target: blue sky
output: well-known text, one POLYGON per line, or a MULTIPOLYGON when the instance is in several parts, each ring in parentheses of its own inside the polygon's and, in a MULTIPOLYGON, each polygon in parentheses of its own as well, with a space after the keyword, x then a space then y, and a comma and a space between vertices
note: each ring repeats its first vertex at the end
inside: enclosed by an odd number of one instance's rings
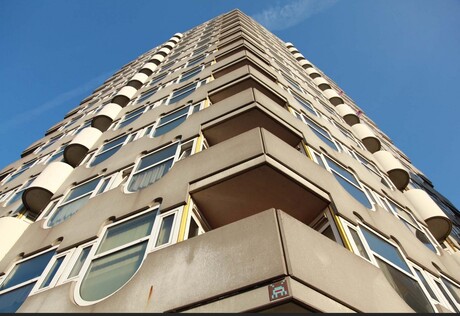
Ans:
POLYGON ((284 41, 293 43, 300 52, 340 86, 434 184, 436 188, 460 208, 459 186, 456 181, 460 176, 458 164, 460 137, 458 119, 460 112, 457 94, 460 81, 460 1, 448 0, 286 0, 282 1, 262 0, 196 0, 156 1, 134 0, 59 0, 0 0, 0 91, 1 101, 0 134, 2 138, 0 169, 20 158, 20 153, 32 143, 41 138, 49 127, 62 120, 63 116, 122 66, 146 51, 166 41, 176 32, 183 32, 216 16, 237 8, 256 19, 284 41))

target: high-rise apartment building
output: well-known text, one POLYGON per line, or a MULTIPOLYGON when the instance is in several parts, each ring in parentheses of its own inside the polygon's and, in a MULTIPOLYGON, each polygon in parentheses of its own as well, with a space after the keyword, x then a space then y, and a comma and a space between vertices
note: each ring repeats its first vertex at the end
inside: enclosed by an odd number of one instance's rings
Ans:
POLYGON ((460 312, 460 213, 365 114, 332 80, 303 56, 293 44, 284 42, 236 9, 171 38, 121 68, 33 144, 23 151, 21 158, 0 172, 0 311, 17 312, 303 312, 460 312))

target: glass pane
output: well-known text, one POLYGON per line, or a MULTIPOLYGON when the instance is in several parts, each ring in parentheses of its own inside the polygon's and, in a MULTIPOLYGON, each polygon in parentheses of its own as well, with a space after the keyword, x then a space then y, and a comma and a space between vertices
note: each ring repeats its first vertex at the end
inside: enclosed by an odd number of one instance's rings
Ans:
POLYGON ((112 227, 107 230, 102 240, 99 248, 96 253, 96 255, 123 245, 124 245, 142 238, 149 235, 151 231, 155 217, 157 212, 156 211, 152 212, 149 212, 141 216, 112 227))
POLYGON ((31 259, 22 262, 16 265, 3 282, 0 287, 0 291, 8 288, 22 283, 30 280, 40 276, 43 271, 55 253, 54 250, 42 254, 31 259))
POLYGON ((98 178, 95 179, 80 186, 74 188, 64 201, 69 201, 74 199, 75 198, 91 192, 95 189, 100 179, 98 178))
POLYGON ((355 244, 358 249, 360 255, 365 258, 369 260, 370 260, 369 256, 366 250, 365 249, 360 237, 359 236, 357 232, 353 229, 349 229, 349 231, 355 244))
POLYGON ((314 132, 315 136, 316 135, 325 143, 330 147, 336 151, 338 150, 337 147, 333 141, 322 134, 313 128, 310 129, 314 132))
POLYGON ((172 226, 174 219, 175 214, 163 218, 160 229, 159 235, 155 246, 159 246, 168 243, 171 234, 172 226))
POLYGON ((441 278, 442 282, 444 283, 449 290, 452 295, 459 304, 460 304, 460 288, 448 280, 442 277, 441 278))
POLYGON ((63 261, 65 257, 59 257, 54 263, 51 269, 48 273, 40 287, 41 288, 48 287, 51 282, 53 278, 57 272, 63 261))
POLYGON ((58 207, 58 208, 48 221, 47 226, 52 227, 64 221, 68 218, 75 214, 80 208, 84 206, 89 199, 90 195, 86 195, 85 197, 75 200, 65 205, 58 207))
POLYGON ((23 303, 25 301, 35 284, 35 282, 27 285, 16 289, 12 291, 0 295, 0 313, 15 313, 23 303))
POLYGON ((419 313, 434 313, 434 310, 430 303, 428 299, 422 290, 419 284, 413 279, 381 260, 376 258, 378 264, 390 284, 404 301, 415 311, 419 313))
POLYGON ((74 277, 78 275, 88 255, 91 249, 91 247, 85 247, 81 252, 69 275, 68 278, 70 278, 74 277))
POLYGON ((183 116, 173 121, 170 121, 170 122, 156 128, 154 133, 153 136, 156 137, 164 134, 172 130, 181 124, 186 120, 187 116, 183 116))
POLYGON ((107 143, 102 146, 100 152, 102 152, 109 149, 121 144, 125 141, 128 136, 129 135, 124 135, 126 136, 121 137, 107 143))
POLYGON ((186 114, 188 113, 189 107, 186 107, 178 111, 176 111, 161 118, 160 117, 159 125, 163 124, 169 121, 171 121, 177 118, 186 114))
POLYGON ((189 228, 189 230, 188 234, 187 239, 189 239, 193 237, 198 236, 199 232, 199 227, 195 220, 194 220, 192 216, 189 228))
POLYGON ((440 283, 436 282, 436 284, 441 292, 442 292, 444 296, 447 300, 451 306, 456 312, 460 312, 460 311, 456 306, 452 299, 448 294, 445 289, 440 283))
POLYGON ((140 266, 143 260, 147 244, 146 241, 135 246, 116 252, 93 261, 90 265, 88 271, 83 279, 80 289, 81 298, 87 301, 95 301, 103 298, 113 293, 125 284, 134 274, 140 266))
POLYGON ((334 170, 339 174, 343 176, 343 177, 347 179, 354 184, 358 186, 360 185, 352 173, 347 170, 336 163, 332 160, 326 157, 325 158, 330 168, 334 170))
POLYGON ((345 190, 346 190, 357 200, 366 207, 370 209, 372 206, 369 200, 365 194, 365 193, 349 182, 340 176, 333 172, 333 174, 335 177, 345 190))
POLYGON ((429 285, 424 277, 421 272, 417 269, 415 269, 416 272, 419 278, 422 282, 425 288, 428 292, 432 299, 439 301, 435 294, 431 288, 431 286, 429 285))
POLYGON ((361 226, 361 230, 372 251, 373 251, 386 259, 402 269, 410 274, 412 274, 409 268, 402 257, 397 248, 382 239, 373 233, 361 226))
POLYGON ((164 176, 169 170, 171 168, 173 163, 173 159, 172 158, 162 163, 150 168, 144 170, 133 176, 127 189, 132 192, 139 190, 146 187, 151 184, 152 184, 164 176))
POLYGON ((113 148, 102 153, 96 156, 94 160, 90 163, 90 167, 94 166, 105 160, 109 158, 121 148, 121 146, 120 146, 113 148))
POLYGON ((170 146, 169 146, 142 158, 136 170, 137 171, 153 165, 161 161, 174 156, 176 152, 177 148, 177 144, 174 145, 170 146))
MULTIPOLYGON (((196 84, 193 85, 195 86, 188 88, 188 90, 184 92, 183 93, 178 95, 175 93, 176 96, 172 97, 169 102, 169 104, 171 104, 177 102, 186 97, 192 93, 194 92, 196 84)), ((182 93, 182 90, 181 91, 182 93)))

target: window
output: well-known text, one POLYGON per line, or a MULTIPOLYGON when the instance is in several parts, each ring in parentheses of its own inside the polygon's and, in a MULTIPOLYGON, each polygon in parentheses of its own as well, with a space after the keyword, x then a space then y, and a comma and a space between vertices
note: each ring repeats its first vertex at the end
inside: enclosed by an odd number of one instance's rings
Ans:
POLYGON ((160 71, 163 71, 170 68, 174 65, 176 61, 174 60, 172 61, 167 63, 162 66, 160 71))
POLYGON ((287 75, 282 72, 281 73, 282 75, 287 82, 298 91, 302 93, 303 93, 303 91, 299 84, 296 82, 291 78, 287 75))
POLYGON ((192 83, 187 85, 177 90, 172 93, 168 103, 169 104, 175 103, 183 99, 189 95, 194 92, 198 85, 198 82, 194 82, 192 83))
POLYGON ((144 188, 154 183, 166 174, 172 166, 176 156, 179 143, 177 142, 165 147, 164 147, 140 158, 135 167, 128 181, 128 185, 127 190, 130 192, 134 192, 144 188))
POLYGON ((61 223, 72 216, 82 207, 86 204, 89 199, 116 186, 117 173, 106 177, 101 177, 91 180, 72 188, 60 202, 56 204, 57 208, 53 211, 51 211, 47 223, 46 222, 47 227, 52 227, 61 223))
POLYGON ((295 116, 309 126, 313 133, 317 136, 325 143, 330 147, 336 151, 339 151, 339 146, 337 142, 335 141, 327 130, 316 123, 309 118, 305 115, 297 112, 294 112, 295 116))
POLYGON ((9 182, 16 178, 27 170, 34 165, 37 161, 37 159, 35 159, 25 163, 13 173, 11 175, 9 178, 7 178, 4 184, 9 182))
POLYGON ((296 100, 303 108, 304 109, 308 111, 313 114, 313 115, 318 116, 318 115, 313 106, 308 102, 302 98, 296 95, 297 94, 292 94, 293 96, 296 100))
POLYGON ((145 92, 141 93, 137 100, 136 99, 136 103, 140 103, 149 98, 153 95, 158 91, 159 87, 155 87, 145 92))
POLYGON ((203 67, 204 66, 198 66, 190 70, 183 73, 180 78, 178 82, 179 83, 183 82, 193 77, 202 71, 203 67))
POLYGON ((89 254, 91 259, 88 263, 83 265, 83 278, 78 281, 75 291, 75 299, 79 305, 88 305, 99 301, 111 295, 127 283, 138 270, 150 250, 169 245, 177 240, 178 228, 179 209, 159 214, 158 207, 136 216, 112 224, 105 227, 103 234, 89 254))
POLYGON ((186 67, 190 67, 200 62, 206 58, 206 54, 202 54, 202 55, 196 57, 189 60, 186 66, 186 67))
POLYGON ((206 45, 204 46, 198 47, 192 52, 192 56, 195 56, 205 51, 209 46, 210 45, 206 45))
POLYGON ((29 187, 36 178, 37 177, 33 177, 33 178, 28 179, 23 185, 16 189, 15 190, 15 191, 7 201, 4 206, 8 206, 18 201, 19 200, 21 200, 23 191, 29 187))
POLYGON ((151 86, 161 81, 167 76, 167 72, 163 73, 153 78, 149 84, 151 86))
MULTIPOLYGON (((419 283, 414 271, 408 264, 398 248, 394 245, 370 230, 361 225, 359 231, 361 233, 358 237, 365 249, 358 250, 355 243, 355 238, 351 239, 353 249, 356 253, 360 253, 365 250, 367 259, 380 268, 385 276, 389 283, 404 301, 413 309, 417 312, 426 313, 434 313, 434 309, 426 293, 419 283)), ((350 230, 350 224, 344 225, 350 230)))
POLYGON ((64 135, 62 134, 51 138, 48 142, 39 148, 35 153, 38 153, 43 151, 48 148, 52 145, 58 140, 62 138, 64 135))
POLYGON ((436 244, 435 240, 428 231, 428 230, 418 223, 418 222, 411 213, 405 210, 401 207, 392 201, 387 199, 382 200, 387 203, 388 207, 397 218, 401 220, 404 224, 416 237, 418 239, 429 249, 435 253, 437 253, 435 244, 436 244))
POLYGON ((89 164, 89 167, 92 167, 109 158, 123 146, 133 140, 135 139, 136 133, 132 133, 134 134, 130 134, 124 135, 108 142, 103 145, 97 152, 94 156, 94 157, 89 164))
POLYGON ((330 172, 334 175, 336 179, 348 193, 349 193, 358 201, 367 208, 372 209, 372 205, 362 185, 354 174, 348 170, 324 155, 322 155, 312 150, 314 159, 317 163, 330 172))
POLYGON ((151 107, 141 107, 126 114, 119 122, 116 127, 116 129, 119 129, 128 125, 134 121, 138 118, 151 107))
POLYGON ((0 313, 14 313, 22 304, 28 296, 34 286, 55 253, 55 249, 40 253, 29 258, 27 258, 17 262, 14 266, 7 274, 0 286, 0 313))
POLYGON ((53 154, 52 153, 46 161, 45 164, 48 164, 54 161, 62 161, 64 160, 63 155, 64 150, 68 143, 61 145, 53 154))
POLYGON ((185 121, 188 116, 200 110, 200 103, 192 106, 188 106, 161 117, 158 122, 158 124, 153 132, 152 136, 155 137, 162 135, 168 132, 181 124, 185 121))

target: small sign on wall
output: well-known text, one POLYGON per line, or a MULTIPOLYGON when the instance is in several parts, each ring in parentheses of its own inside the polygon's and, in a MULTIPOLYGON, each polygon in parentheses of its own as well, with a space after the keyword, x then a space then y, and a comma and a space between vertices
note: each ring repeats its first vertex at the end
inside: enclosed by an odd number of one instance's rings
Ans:
POLYGON ((289 294, 288 284, 285 278, 282 280, 268 285, 268 289, 269 297, 270 301, 272 301, 287 297, 291 294, 289 294))

